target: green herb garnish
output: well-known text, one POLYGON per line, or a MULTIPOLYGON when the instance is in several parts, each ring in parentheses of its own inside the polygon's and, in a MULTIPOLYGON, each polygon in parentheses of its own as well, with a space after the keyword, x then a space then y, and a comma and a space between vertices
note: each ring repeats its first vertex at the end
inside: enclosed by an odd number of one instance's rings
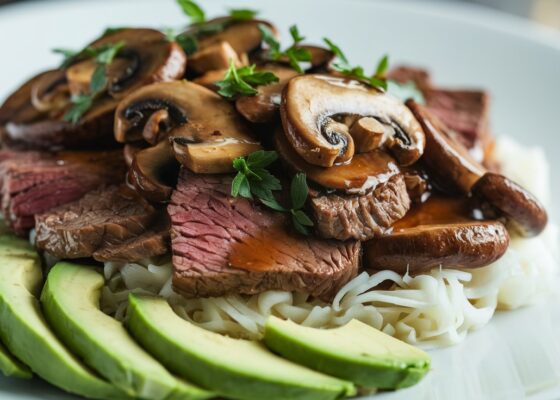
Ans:
POLYGON ((331 64, 334 69, 344 75, 357 79, 366 83, 373 87, 387 90, 387 81, 385 77, 389 64, 389 59, 388 55, 384 55, 378 63, 375 71, 373 75, 369 76, 366 75, 362 66, 352 66, 345 55, 339 47, 327 38, 323 38, 324 41, 332 52, 336 55, 337 60, 331 64))
POLYGON ((180 6, 184 14, 190 17, 191 23, 203 23, 206 19, 204 10, 196 3, 191 0, 177 0, 178 5, 180 6))
POLYGON ((235 67, 233 60, 230 60, 230 65, 224 77, 221 81, 217 81, 216 84, 220 89, 218 92, 221 96, 229 98, 239 95, 242 96, 252 96, 258 93, 256 87, 270 84, 279 81, 279 78, 271 72, 265 71, 255 71, 256 66, 255 64, 239 68, 235 67))
POLYGON ((176 29, 171 28, 167 28, 162 31, 165 35, 167 40, 171 42, 175 42, 184 50, 187 55, 191 55, 195 53, 198 49, 198 41, 196 37, 192 34, 184 32, 178 33, 176 29))
POLYGON ((124 41, 120 41, 115 43, 103 45, 96 48, 88 47, 80 52, 73 55, 73 59, 95 57, 96 68, 93 73, 89 85, 89 89, 87 93, 83 93, 72 97, 71 101, 73 105, 64 115, 64 120, 76 123, 82 116, 86 112, 90 109, 93 104, 94 99, 104 90, 107 84, 106 68, 114 59, 118 53, 125 45, 124 41))
POLYGON ((256 198, 264 205, 278 212, 290 213, 294 228, 299 232, 305 235, 309 234, 308 228, 314 225, 312 221, 303 209, 305 205, 308 195, 308 188, 305 173, 297 173, 292 180, 290 188, 291 206, 290 210, 284 207, 276 200, 273 192, 282 189, 280 181, 265 168, 269 166, 277 160, 278 156, 275 151, 269 151, 259 150, 245 157, 236 158, 233 162, 233 167, 238 172, 232 182, 231 190, 231 194, 234 198, 239 196, 251 199, 256 198))
POLYGON ((277 61, 283 58, 287 58, 291 67, 299 73, 303 73, 300 63, 303 62, 311 62, 311 54, 308 49, 307 49, 298 46, 306 37, 301 36, 296 25, 290 26, 290 34, 294 43, 290 47, 283 51, 281 51, 281 47, 273 32, 271 31, 269 27, 264 24, 259 24, 259 29, 261 33, 263 40, 268 46, 268 50, 266 55, 270 60, 277 61))
POLYGON ((250 9, 231 9, 229 10, 229 14, 232 19, 236 21, 246 21, 254 19, 255 17, 258 13, 258 11, 250 9))

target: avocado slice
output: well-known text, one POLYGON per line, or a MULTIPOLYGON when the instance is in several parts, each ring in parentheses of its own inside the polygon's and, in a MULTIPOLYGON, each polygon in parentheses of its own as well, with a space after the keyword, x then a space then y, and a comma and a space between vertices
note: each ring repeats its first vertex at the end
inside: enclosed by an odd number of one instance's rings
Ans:
POLYGON ((93 267, 65 262, 59 262, 51 269, 41 296, 41 300, 46 317, 63 341, 90 366, 115 385, 132 397, 150 400, 164 400, 177 389, 180 394, 185 390, 178 390, 178 382, 166 369, 135 342, 120 322, 102 312, 99 307, 99 300, 104 282, 103 276, 93 267))
POLYGON ((22 363, 9 353, 9 352, 0 342, 0 370, 5 376, 19 378, 28 379, 32 377, 32 374, 29 368, 22 363))
POLYGON ((265 326, 264 343, 273 351, 290 360, 318 371, 351 381, 362 387, 368 388, 393 389, 409 387, 420 381, 430 369, 430 356, 423 351, 390 336, 357 320, 353 320, 344 326, 333 329, 318 329, 301 326, 293 322, 270 316, 265 326))
POLYGON ((357 393, 352 383, 318 373, 283 359, 270 352, 259 342, 234 339, 202 329, 177 316, 164 299, 129 295, 129 329, 139 342, 173 372, 229 398, 251 400, 276 400, 295 399, 320 400, 339 399, 357 393))
POLYGON ((37 255, 26 241, 15 238, 2 237, 0 248, 0 338, 12 354, 31 368, 35 373, 54 385, 69 392, 90 398, 105 399, 122 399, 127 397, 120 390, 91 373, 80 361, 66 349, 50 329, 43 316, 39 302, 33 294, 38 292, 42 283, 42 276, 40 262, 37 255), (14 246, 10 249, 6 242, 10 242, 14 246))

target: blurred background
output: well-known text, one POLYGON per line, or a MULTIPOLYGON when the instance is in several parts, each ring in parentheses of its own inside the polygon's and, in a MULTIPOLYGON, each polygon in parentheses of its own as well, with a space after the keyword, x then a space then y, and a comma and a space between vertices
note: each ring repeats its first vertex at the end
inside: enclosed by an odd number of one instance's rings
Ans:
MULTIPOLYGON (((554 28, 560 29, 560 0, 436 0, 444 2, 461 2, 474 3, 500 10, 519 16, 524 17, 554 28)), ((31 1, 29 0, 0 0, 0 5, 22 1, 31 1)), ((45 2, 49 0, 33 0, 45 2)), ((414 0, 420 2, 425 0, 414 0)))

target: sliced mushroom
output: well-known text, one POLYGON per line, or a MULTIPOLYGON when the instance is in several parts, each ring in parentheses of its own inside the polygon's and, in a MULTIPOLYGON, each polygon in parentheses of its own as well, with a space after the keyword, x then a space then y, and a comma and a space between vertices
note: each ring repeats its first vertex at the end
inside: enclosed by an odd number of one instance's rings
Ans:
POLYGON ((260 20, 236 21, 228 18, 219 18, 205 22, 204 24, 192 26, 187 33, 191 33, 199 37, 199 48, 204 49, 216 43, 223 42, 228 42, 238 55, 250 53, 261 46, 262 35, 258 27, 260 24, 264 24, 274 33, 276 33, 276 29, 273 25, 266 21, 260 20), (220 23, 224 29, 215 29, 216 33, 207 28, 213 25, 219 27, 220 23), (204 32, 211 32, 209 34, 204 32))
POLYGON ((374 188, 378 185, 386 182, 392 177, 401 173, 398 163, 392 156, 381 150, 377 149, 367 153, 358 154, 354 156, 351 163, 334 166, 330 168, 320 167, 307 162, 297 154, 287 140, 282 129, 278 129, 275 135, 275 147, 282 159, 294 171, 306 173, 307 179, 327 189, 341 190, 350 193, 363 193, 368 190, 374 188))
POLYGON ((175 158, 170 144, 166 141, 162 141, 155 146, 138 151, 134 156, 133 160, 128 173, 128 182, 146 199, 153 202, 162 202, 169 199, 177 180, 179 169, 179 164, 175 158))
POLYGON ((509 242, 509 236, 507 230, 499 221, 478 221, 476 222, 467 222, 444 225, 429 225, 410 228, 377 238, 365 243, 364 258, 364 265, 367 269, 376 270, 390 270, 400 273, 418 274, 440 266, 455 268, 475 268, 488 265, 500 258, 508 248, 509 242))
POLYGON ((509 243, 509 236, 505 227, 498 221, 476 221, 471 218, 471 210, 467 199, 432 197, 427 202, 416 206, 402 219, 393 226, 393 232, 364 243, 364 265, 367 269, 376 270, 388 269, 401 273, 409 272, 413 274, 424 272, 434 267, 473 268, 485 266, 499 259, 507 250, 509 243))
POLYGON ((232 59, 237 69, 247 63, 243 62, 238 54, 228 42, 222 41, 212 44, 198 51, 189 58, 189 68, 197 74, 203 74, 209 71, 227 69, 232 59))
POLYGON ((419 159, 424 149, 424 135, 420 126, 408 108, 398 100, 358 81, 322 75, 305 75, 291 79, 284 90, 282 98, 281 116, 287 139, 299 155, 309 163, 319 166, 328 167, 350 161, 354 155, 354 140, 347 125, 338 120, 348 114, 375 118, 384 125, 386 131, 384 145, 402 165, 410 165, 419 159))
POLYGON ((64 115, 69 107, 70 92, 68 88, 72 87, 79 93, 89 86, 94 65, 92 60, 77 59, 66 71, 60 70, 49 71, 30 80, 14 93, 0 108, 0 128, 3 140, 9 146, 52 149, 104 147, 115 144, 112 134, 113 114, 119 99, 142 85, 161 80, 173 80, 183 76, 185 67, 186 56, 178 44, 167 41, 162 33, 151 29, 124 29, 93 42, 90 46, 97 47, 110 43, 123 41, 125 45, 116 58, 107 68, 108 85, 106 92, 99 95, 90 109, 74 124, 64 120, 64 115))
MULTIPOLYGON (((94 48, 113 43, 124 42, 124 46, 119 52, 114 60, 107 68, 108 93, 115 98, 121 98, 140 87, 154 82, 174 80, 180 78, 184 75, 186 62, 186 55, 177 43, 167 40, 164 34, 158 31, 150 29, 123 29, 102 38, 89 45, 94 48)), ((71 88, 75 86, 73 92, 87 89, 96 66, 93 60, 89 59, 70 66, 67 70, 67 77, 71 88)))
POLYGON ((132 143, 128 143, 124 145, 123 150, 124 159, 127 166, 127 168, 131 166, 134 160, 135 155, 140 151, 146 149, 146 147, 148 147, 146 143, 142 142, 138 142, 132 143))
POLYGON ((548 219, 547 213, 544 207, 533 195, 523 188, 509 179, 499 174, 488 172, 473 185, 472 192, 472 196, 482 202, 482 210, 485 216, 489 218, 494 218, 502 216, 506 217, 508 227, 525 237, 530 237, 535 236, 541 233, 547 225, 548 219))
POLYGON ((216 86, 216 82, 222 80, 227 72, 227 69, 221 69, 219 70, 215 70, 209 71, 202 75, 192 80, 195 83, 205 87, 216 92, 220 89, 216 86))
POLYGON ((253 138, 247 125, 238 115, 230 103, 208 89, 191 82, 177 81, 153 84, 142 88, 130 95, 120 103, 115 115, 115 136, 118 142, 129 142, 141 139, 146 129, 150 129, 149 136, 169 137, 176 159, 194 172, 205 173, 224 173, 233 171, 232 162, 234 158, 247 155, 261 148, 259 143, 253 138), (154 113, 166 112, 165 124, 152 124, 154 113))
POLYGON ((257 87, 258 93, 254 96, 242 96, 236 100, 235 105, 238 112, 249 121, 253 123, 268 123, 273 121, 278 118, 282 95, 282 91, 289 80, 298 75, 294 69, 278 64, 268 63, 258 67, 258 71, 268 71, 273 73, 279 78, 279 82, 269 85, 257 87))
POLYGON ((418 104, 413 101, 409 100, 406 104, 410 109, 423 128, 426 140, 426 145, 422 159, 429 170, 430 177, 434 179, 440 189, 450 193, 457 193, 465 195, 469 193, 473 185, 485 174, 486 170, 480 163, 475 160, 464 146, 445 133, 447 129, 439 119, 431 114, 426 108, 418 104))

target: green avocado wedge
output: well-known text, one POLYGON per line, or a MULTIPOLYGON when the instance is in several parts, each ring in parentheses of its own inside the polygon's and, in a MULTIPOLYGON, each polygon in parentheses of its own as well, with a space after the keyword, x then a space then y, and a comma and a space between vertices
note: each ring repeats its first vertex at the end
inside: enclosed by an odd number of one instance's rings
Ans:
POLYGON ((185 383, 178 387, 178 381, 158 362, 138 345, 119 321, 103 313, 98 306, 104 280, 103 276, 93 267, 65 262, 59 262, 51 269, 41 296, 41 300, 46 317, 65 344, 83 359, 85 363, 132 397, 148 400, 163 400, 172 394, 177 395, 185 393, 185 383))
POLYGON ((93 374, 72 354, 64 346, 50 329, 42 314, 39 302, 35 296, 38 292, 42 283, 42 275, 40 263, 37 255, 26 241, 11 237, 3 236, 0 240, 0 338, 10 352, 16 357, 31 368, 33 372, 52 384, 68 392, 89 398, 102 399, 126 399, 125 394, 112 385, 93 374))
POLYGON ((344 326, 333 329, 318 329, 306 327, 271 316, 265 326, 264 342, 271 350, 292 361, 318 371, 351 381, 364 388, 397 389, 411 386, 419 382, 430 369, 430 356, 423 351, 390 336, 357 320, 353 320, 344 326))
POLYGON ((21 378, 26 379, 30 379, 32 376, 30 369, 10 354, 8 350, 0 343, 0 372, 9 377, 21 378))
POLYGON ((324 400, 340 399, 357 393, 352 383, 318 373, 283 359, 270 352, 259 342, 235 339, 208 331, 194 325, 176 315, 172 309, 164 299, 129 295, 129 316, 128 325, 131 332, 140 343, 174 373, 228 398, 248 400, 283 400, 287 399, 324 400))

